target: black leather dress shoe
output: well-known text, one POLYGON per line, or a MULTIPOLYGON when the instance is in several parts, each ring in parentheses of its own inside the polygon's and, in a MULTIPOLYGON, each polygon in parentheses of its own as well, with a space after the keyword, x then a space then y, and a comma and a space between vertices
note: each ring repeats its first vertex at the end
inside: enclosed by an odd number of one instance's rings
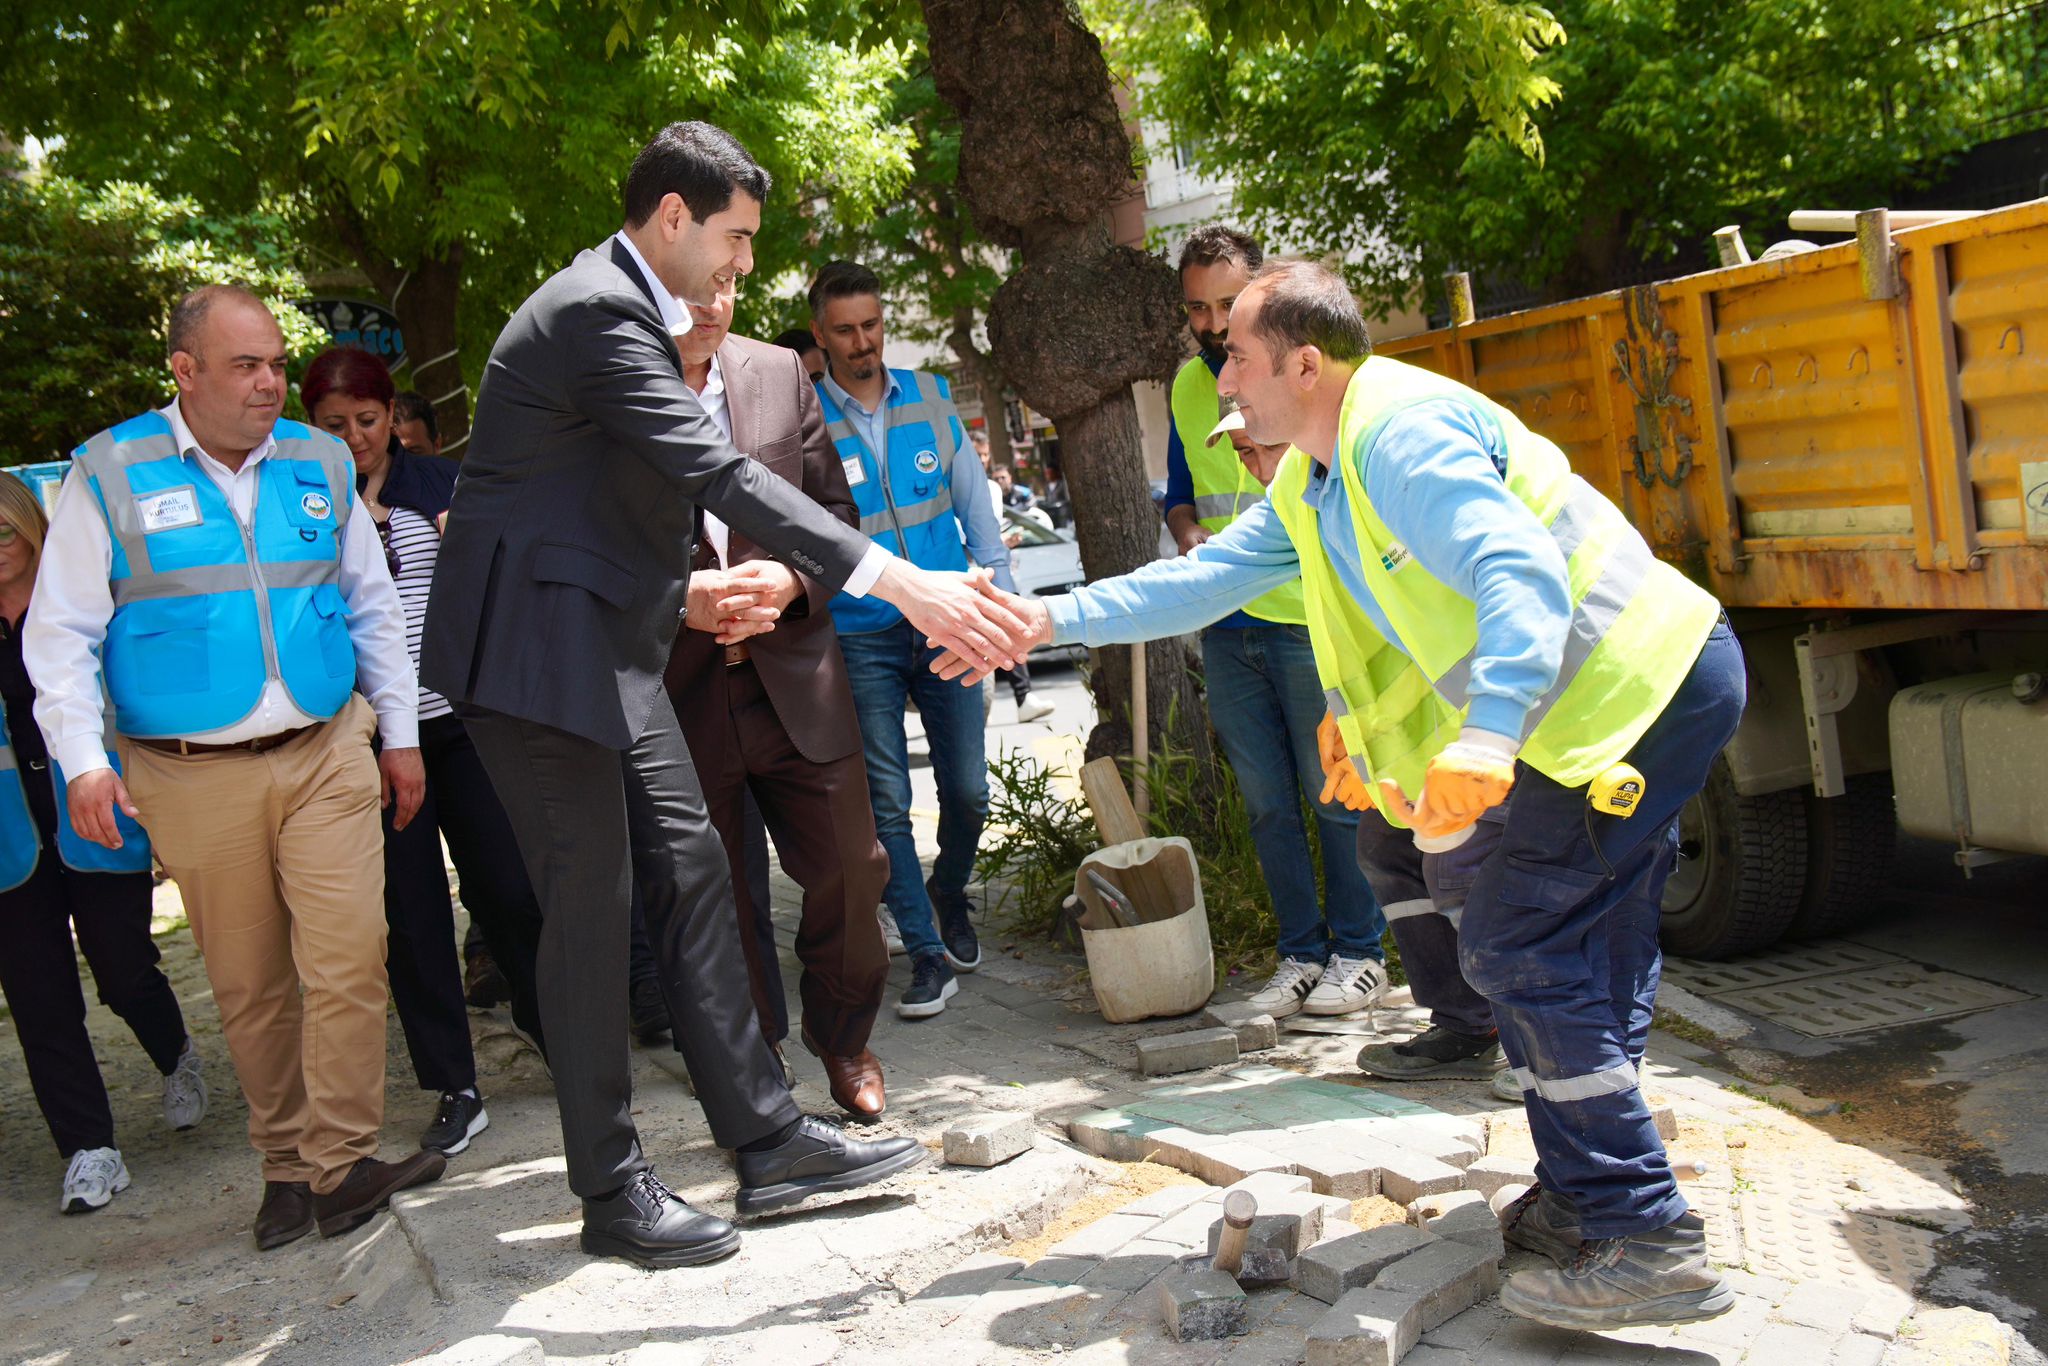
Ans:
POLYGON ((307 1182, 266 1181, 262 1200, 252 1229, 259 1250, 270 1250, 287 1244, 312 1232, 316 1225, 313 1195, 307 1182))
POLYGON ((643 1170, 615 1196, 600 1200, 585 1199, 581 1249, 593 1256, 617 1256, 649 1268, 681 1267, 712 1261, 735 1252, 741 1243, 739 1233, 729 1221, 696 1210, 670 1191, 650 1169, 643 1170))
POLYGON ((833 1123, 808 1115, 801 1119, 797 1133, 777 1147, 760 1152, 736 1154, 741 1184, 735 1206, 742 1217, 762 1214, 796 1205, 813 1195, 846 1190, 879 1181, 919 1165, 929 1154, 915 1140, 903 1137, 864 1142, 850 1138, 833 1123))

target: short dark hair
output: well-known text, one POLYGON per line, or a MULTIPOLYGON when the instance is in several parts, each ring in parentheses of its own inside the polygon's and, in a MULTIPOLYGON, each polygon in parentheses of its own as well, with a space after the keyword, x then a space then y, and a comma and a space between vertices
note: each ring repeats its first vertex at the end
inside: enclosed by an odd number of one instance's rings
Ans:
POLYGON ((1372 353, 1369 332, 1357 302, 1340 276, 1322 265, 1303 260, 1283 260, 1265 264, 1254 274, 1253 285, 1260 293, 1253 332, 1265 340, 1276 367, 1287 350, 1312 345, 1333 361, 1347 363, 1361 361, 1372 353))
POLYGON ((881 286, 878 278, 872 270, 855 262, 836 260, 824 266, 813 281, 807 295, 810 312, 814 318, 818 316, 824 304, 834 299, 864 295, 881 296, 881 286))
POLYGON ((647 222, 667 194, 679 194, 693 219, 700 223, 729 207, 736 190, 765 203, 773 180, 733 135, 706 122, 673 122, 658 133, 639 151, 626 177, 623 194, 625 223, 636 228, 647 222))
POLYGON ((1264 261, 1264 252, 1258 242, 1247 234, 1226 225, 1209 224, 1195 230, 1183 244, 1177 268, 1183 275, 1192 265, 1208 266, 1227 261, 1240 265, 1248 272, 1257 272, 1264 261))
POLYGON ((438 423, 432 402, 419 392, 412 390, 398 391, 394 399, 394 416, 396 421, 418 421, 422 423, 430 439, 439 441, 438 423))
POLYGON ((807 355, 819 347, 813 332, 803 328, 790 328, 777 335, 773 340, 773 345, 791 350, 800 356, 807 355))
POLYGON ((228 283, 202 286, 185 294, 174 304, 168 320, 166 360, 181 351, 198 356, 197 335, 215 304, 228 298, 244 301, 268 312, 268 306, 253 291, 242 285, 228 283))

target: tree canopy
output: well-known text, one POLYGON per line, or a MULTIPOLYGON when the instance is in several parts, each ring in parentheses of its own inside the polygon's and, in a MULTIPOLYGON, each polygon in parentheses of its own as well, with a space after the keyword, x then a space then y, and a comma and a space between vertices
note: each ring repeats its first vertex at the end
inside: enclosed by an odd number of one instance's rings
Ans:
POLYGON ((1531 284, 1553 298, 1605 287, 1630 262, 1669 262, 1701 249, 1715 227, 1745 222, 1756 247, 1781 235, 1787 209, 1875 203, 1948 153, 2002 130, 1985 119, 2038 104, 2039 81, 2048 77, 2047 7, 1959 4, 1944 0, 1750 0, 1732 7, 1661 0, 1558 0, 1553 9, 1569 40, 1547 46, 1530 66, 1530 79, 1547 84, 1539 144, 1500 137, 1479 106, 1416 98, 1417 83, 1432 84, 1414 43, 1373 51, 1334 38, 1220 47, 1202 0, 1167 0, 1118 8, 1125 40, 1118 51, 1138 75, 1141 109, 1167 126, 1201 170, 1235 177, 1239 212, 1276 241, 1348 254, 1355 286, 1379 309, 1404 307, 1447 269, 1469 269, 1531 284))

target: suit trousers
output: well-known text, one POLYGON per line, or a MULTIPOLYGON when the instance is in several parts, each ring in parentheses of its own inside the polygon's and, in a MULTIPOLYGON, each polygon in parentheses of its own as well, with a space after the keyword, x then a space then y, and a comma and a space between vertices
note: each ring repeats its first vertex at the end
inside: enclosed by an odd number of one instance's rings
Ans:
POLYGON ((177 755, 119 739, 125 780, 162 864, 179 884, 193 935, 203 955, 229 1049, 249 1108, 249 1133, 268 1181, 309 1181, 317 1194, 334 1190, 359 1158, 375 1155, 384 1114, 387 987, 380 779, 370 742, 377 723, 367 702, 354 695, 335 717, 271 751, 177 755))
POLYGON ((679 1042, 717 1144, 732 1149, 769 1135, 800 1117, 754 1013, 724 850, 710 823, 690 755, 666 692, 658 691, 641 735, 624 751, 543 724, 468 705, 460 713, 504 805, 541 906, 542 928, 535 975, 561 1118, 570 1186, 579 1196, 597 1197, 618 1189, 648 1166, 632 1121, 628 1009, 628 945, 632 891, 636 881, 679 1042))
MULTIPOLYGON (((750 793, 743 793, 744 869, 735 889, 736 905, 753 908, 752 926, 745 931, 751 935, 753 946, 748 952, 751 965, 754 953, 763 955, 763 961, 774 962, 777 952, 771 909, 769 838, 760 812, 750 793)), ((653 983, 659 990, 660 969, 647 935, 643 906, 637 891, 633 901, 629 977, 635 993, 646 983, 653 983)), ((756 992, 756 1003, 764 1032, 771 1043, 779 1043, 789 1035, 789 1020, 785 996, 778 990, 764 999, 756 992)))
POLYGON ((877 837, 861 753, 821 764, 808 759, 792 743, 753 664, 744 663, 727 668, 728 728, 718 769, 701 773, 712 823, 721 833, 730 866, 736 876, 738 922, 756 1008, 764 1023, 776 1018, 784 989, 772 937, 764 944, 758 930, 768 907, 756 906, 746 878, 746 798, 751 792, 788 873, 804 891, 797 939, 803 1028, 823 1052, 847 1057, 865 1049, 885 991, 889 959, 876 914, 890 869, 877 837))

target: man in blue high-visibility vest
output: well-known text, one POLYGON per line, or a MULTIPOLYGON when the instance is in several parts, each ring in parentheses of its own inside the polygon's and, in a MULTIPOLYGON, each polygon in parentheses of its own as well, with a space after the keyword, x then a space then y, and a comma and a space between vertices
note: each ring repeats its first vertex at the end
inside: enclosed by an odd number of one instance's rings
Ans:
MULTIPOLYGON (((912 980, 897 1006, 898 1015, 912 1020, 937 1015, 957 989, 955 974, 979 967, 980 951, 965 892, 988 808, 984 718, 980 692, 942 683, 925 668, 935 653, 925 637, 886 602, 840 594, 830 602, 858 711, 877 832, 891 864, 884 900, 912 963, 912 980), (924 725, 939 797, 938 853, 929 881, 922 879, 909 814, 911 791, 905 724, 906 704, 914 699, 924 725)), ((923 569, 956 570, 983 565, 1005 591, 1015 587, 978 457, 968 442, 945 380, 933 374, 884 367, 884 317, 878 278, 864 266, 844 261, 827 264, 810 288, 814 334, 827 356, 827 371, 818 381, 826 422, 855 498, 862 532, 923 569)))

